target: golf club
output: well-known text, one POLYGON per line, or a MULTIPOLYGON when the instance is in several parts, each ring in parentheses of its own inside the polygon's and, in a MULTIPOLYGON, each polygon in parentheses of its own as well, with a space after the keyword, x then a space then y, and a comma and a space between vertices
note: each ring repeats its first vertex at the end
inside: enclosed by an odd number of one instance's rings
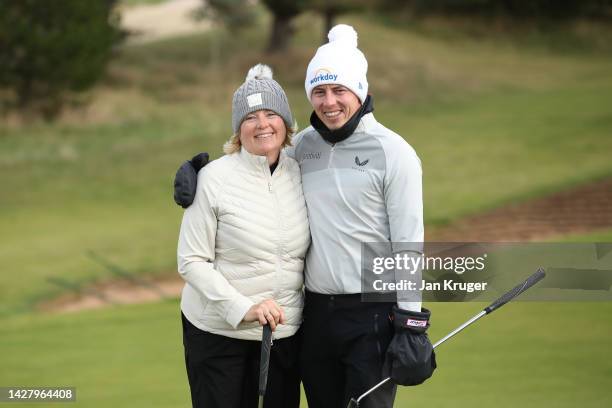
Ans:
MULTIPOLYGON (((441 339, 433 345, 434 350, 438 346, 457 334, 470 325, 486 315, 491 313, 516 297, 531 287, 546 276, 543 268, 539 268, 535 273, 530 276, 523 282, 516 286, 512 289, 493 302, 479 313, 461 325, 441 339)), ((356 399, 352 398, 349 402, 347 408, 353 408, 358 407, 362 399, 383 385, 392 378, 388 377, 383 380, 368 390, 356 399)))
POLYGON ((271 325, 267 324, 262 327, 262 338, 260 360, 259 383, 259 388, 258 395, 259 393, 258 406, 259 408, 263 408, 264 397, 266 390, 270 355, 272 343, 272 331, 270 326, 271 325))

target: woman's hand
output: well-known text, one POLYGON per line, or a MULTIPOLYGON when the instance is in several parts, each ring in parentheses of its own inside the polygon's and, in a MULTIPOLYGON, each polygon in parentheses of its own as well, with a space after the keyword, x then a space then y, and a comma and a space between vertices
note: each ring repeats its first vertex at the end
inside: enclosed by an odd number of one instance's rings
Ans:
POLYGON ((266 299, 257 304, 254 305, 248 310, 243 319, 244 322, 249 322, 258 321, 262 325, 269 324, 273 332, 278 324, 285 324, 286 321, 283 309, 272 299, 266 299))

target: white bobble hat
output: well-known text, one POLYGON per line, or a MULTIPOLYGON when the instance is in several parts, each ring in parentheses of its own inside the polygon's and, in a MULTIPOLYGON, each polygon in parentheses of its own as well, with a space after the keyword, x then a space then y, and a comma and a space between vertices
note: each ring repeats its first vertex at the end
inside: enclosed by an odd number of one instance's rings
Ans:
POLYGON ((351 25, 340 24, 333 27, 328 34, 329 42, 319 47, 315 55, 308 65, 305 82, 305 89, 308 99, 311 100, 312 89, 319 85, 330 84, 336 84, 343 85, 354 93, 363 103, 367 96, 368 88, 367 75, 368 64, 364 55, 357 47, 357 33, 351 25))

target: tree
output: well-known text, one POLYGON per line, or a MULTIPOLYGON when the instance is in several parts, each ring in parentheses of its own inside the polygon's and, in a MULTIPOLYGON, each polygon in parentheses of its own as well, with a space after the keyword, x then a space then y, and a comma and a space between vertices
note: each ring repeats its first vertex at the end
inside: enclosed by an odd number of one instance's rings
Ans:
POLYGON ((302 12, 307 11, 312 11, 321 15, 324 19, 323 36, 323 43, 327 42, 327 34, 334 25, 338 15, 350 12, 358 11, 362 11, 369 8, 373 9, 381 4, 381 0, 296 0, 292 1, 286 0, 263 0, 263 2, 273 15, 273 23, 271 31, 270 39, 268 43, 268 51, 273 52, 285 51, 289 44, 294 31, 292 24, 294 18, 302 12))
POLYGON ((114 8, 115 0, 87 2, 76 0, 41 1, 33 0, 0 0, 0 87, 10 91, 6 105, 13 108, 30 111, 50 119, 59 112, 69 93, 82 91, 92 86, 101 76, 110 57, 113 45, 119 41, 118 17, 114 8))
POLYGON ((294 28, 292 24, 294 18, 303 11, 306 1, 302 0, 291 1, 289 0, 263 0, 263 2, 273 16, 272 26, 270 32, 267 49, 268 52, 281 52, 286 50, 294 33, 294 28))
POLYGON ((197 17, 207 18, 220 22, 232 32, 235 32, 242 28, 246 28, 254 23, 254 15, 253 8, 248 0, 203 0, 203 7, 201 15, 197 17))
POLYGON ((306 3, 304 8, 319 13, 324 19, 323 34, 322 38, 324 43, 328 42, 327 34, 336 23, 336 20, 339 15, 359 11, 370 10, 374 9, 380 5, 380 0, 309 0, 306 3))
MULTIPOLYGON (((302 11, 302 5, 306 0, 262 0, 263 3, 273 16, 268 43, 266 50, 269 52, 280 52, 286 50, 294 31, 292 24, 292 19, 302 11)), ((202 17, 212 19, 220 22, 231 31, 235 31, 253 24, 255 20, 254 6, 250 0, 203 0, 204 3, 202 17)))
MULTIPOLYGON (((288 47, 295 30, 293 24, 294 18, 305 11, 312 11, 321 15, 324 19, 323 42, 327 42, 327 33, 335 23, 337 16, 344 13, 380 7, 384 0, 261 0, 272 16, 272 22, 266 51, 273 53, 285 51, 288 47)), ((224 21, 229 27, 232 20, 236 20, 248 22, 248 16, 251 11, 251 6, 249 0, 206 0, 208 7, 213 9, 218 15, 227 16, 224 21)))

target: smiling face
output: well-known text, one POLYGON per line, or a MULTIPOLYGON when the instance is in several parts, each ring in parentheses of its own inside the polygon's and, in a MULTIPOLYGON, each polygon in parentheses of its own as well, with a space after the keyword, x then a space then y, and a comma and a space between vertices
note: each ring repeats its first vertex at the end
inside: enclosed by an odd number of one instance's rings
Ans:
POLYGON ((358 97, 347 88, 341 85, 333 84, 316 86, 313 90, 311 96, 311 103, 316 114, 323 123, 331 130, 339 129, 360 109, 361 103, 358 97))
POLYGON ((250 153, 256 155, 267 156, 269 164, 276 162, 287 133, 287 130, 284 122, 280 115, 270 110, 259 110, 246 115, 240 126, 240 140, 243 147, 250 153))

